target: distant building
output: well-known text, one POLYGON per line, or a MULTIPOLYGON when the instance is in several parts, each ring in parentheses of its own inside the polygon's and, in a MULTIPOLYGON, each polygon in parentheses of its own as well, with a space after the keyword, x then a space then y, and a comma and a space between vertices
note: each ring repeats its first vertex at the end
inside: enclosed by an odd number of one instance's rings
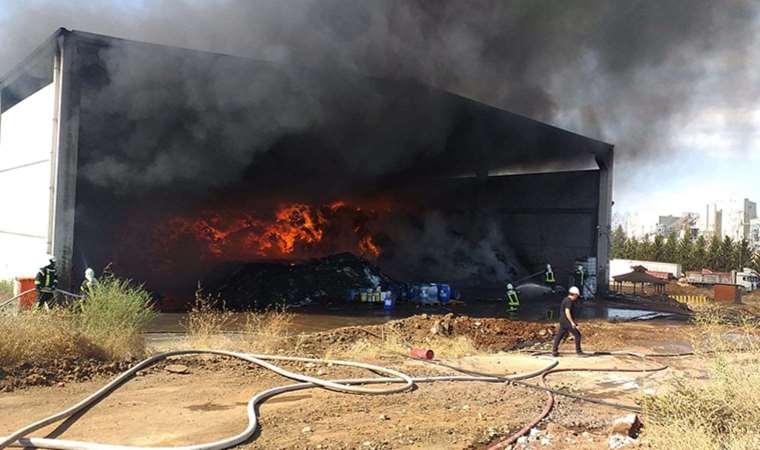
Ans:
POLYGON ((678 231, 680 223, 680 217, 671 215, 666 216, 659 216, 657 227, 657 234, 658 234, 664 237, 668 236, 673 231, 678 231))
POLYGON ((743 217, 742 225, 743 231, 742 239, 750 240, 751 229, 751 225, 752 221, 758 219, 757 212, 757 203, 751 201, 745 198, 744 200, 743 217))
POLYGON ((643 239, 645 236, 650 235, 656 230, 653 223, 650 222, 641 217, 638 212, 625 212, 623 213, 614 213, 612 221, 613 229, 622 228, 627 237, 632 238, 643 239))
POLYGON ((752 249, 756 251, 760 251, 760 219, 756 218, 750 220, 749 229, 749 236, 748 240, 750 245, 752 249))
POLYGON ((718 209, 717 204, 708 204, 705 217, 705 224, 704 233, 706 237, 710 238, 713 236, 718 236, 722 238, 723 234, 722 232, 723 214, 722 209, 718 209))
POLYGON ((699 230, 698 224, 699 216, 697 213, 690 213, 686 212, 679 216, 667 215, 669 216, 660 216, 657 224, 656 233, 661 236, 666 237, 675 232, 677 236, 681 239, 688 233, 694 238, 698 236, 699 230))
POLYGON ((750 224, 751 220, 757 218, 757 204, 745 198, 741 202, 734 199, 729 200, 726 207, 724 207, 722 230, 722 237, 729 237, 735 241, 739 241, 745 239, 749 240, 750 228, 750 224))
POLYGON ((751 226, 751 221, 757 218, 757 204, 746 198, 741 202, 735 199, 731 199, 725 202, 722 202, 720 208, 717 204, 707 205, 707 213, 705 219, 705 236, 709 238, 713 236, 717 236, 721 238, 728 237, 736 241, 744 239, 750 240, 751 226))

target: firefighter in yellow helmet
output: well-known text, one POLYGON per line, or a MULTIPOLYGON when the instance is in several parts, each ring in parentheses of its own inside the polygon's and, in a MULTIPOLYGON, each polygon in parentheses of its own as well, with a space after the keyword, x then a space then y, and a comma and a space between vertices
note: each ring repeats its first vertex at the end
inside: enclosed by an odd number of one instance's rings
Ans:
POLYGON ((579 288, 580 294, 579 294, 581 298, 585 298, 585 289, 586 273, 584 267, 581 265, 577 265, 574 274, 573 278, 574 280, 574 284, 579 288))
POLYGON ((551 264, 547 264, 544 273, 544 282, 547 287, 550 288, 552 292, 555 292, 556 278, 552 268, 551 264))
POLYGON ((517 291, 511 283, 507 283, 507 310, 511 315, 515 314, 518 310, 520 306, 520 302, 519 295, 517 291))

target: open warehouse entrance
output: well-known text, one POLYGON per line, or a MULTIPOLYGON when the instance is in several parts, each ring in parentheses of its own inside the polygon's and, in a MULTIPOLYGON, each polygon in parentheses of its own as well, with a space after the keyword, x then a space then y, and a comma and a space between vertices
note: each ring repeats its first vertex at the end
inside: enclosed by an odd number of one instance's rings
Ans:
MULTIPOLYGON (((306 260, 348 253, 367 259, 396 280, 446 281, 461 289, 499 285, 552 264, 561 283, 569 277, 576 261, 591 258, 597 268, 600 291, 606 290, 612 177, 612 146, 408 80, 385 80, 323 68, 313 69, 143 43, 61 29, 1 82, 3 120, 45 88, 51 92, 54 135, 49 177, 25 180, 50 189, 50 203, 33 206, 49 224, 49 251, 60 260, 63 283, 78 284, 85 268, 112 265, 116 273, 141 281, 163 298, 190 298, 197 282, 237 264, 296 264, 306 260)), ((22 265, 9 253, 2 254, 4 271, 13 275, 35 269, 28 260, 44 263, 43 246, 36 246, 22 265)), ((24 145, 6 146, 3 132, 0 180, 15 172, 9 158, 24 151, 24 145)), ((0 224, 4 238, 17 244, 24 231, 9 221, 0 224)), ((3 201, 20 191, 2 189, 3 201)))

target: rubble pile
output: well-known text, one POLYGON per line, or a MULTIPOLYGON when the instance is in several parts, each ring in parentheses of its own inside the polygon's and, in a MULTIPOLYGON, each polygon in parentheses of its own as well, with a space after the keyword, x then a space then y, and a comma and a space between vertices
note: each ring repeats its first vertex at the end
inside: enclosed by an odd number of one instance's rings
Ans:
POLYGON ((481 350, 495 351, 510 350, 551 342, 554 331, 552 325, 493 318, 474 318, 466 316, 456 316, 452 313, 444 315, 433 315, 423 314, 389 322, 384 325, 358 326, 341 328, 313 334, 304 342, 300 343, 302 349, 311 354, 322 354, 328 349, 337 350, 350 348, 358 339, 379 339, 384 335, 396 335, 411 346, 423 346, 432 338, 438 336, 465 336, 471 339, 475 347, 481 350))
POLYGON ((300 305, 329 300, 344 300, 351 289, 372 288, 388 288, 398 285, 393 280, 368 261, 351 253, 341 253, 300 263, 284 262, 266 262, 229 264, 219 268, 213 278, 204 282, 205 287, 225 301, 227 307, 235 309, 265 308, 271 305, 300 305))
POLYGON ((510 350, 527 346, 551 341, 554 331, 552 326, 540 323, 516 321, 507 319, 493 318, 475 318, 467 316, 457 316, 452 313, 444 315, 433 315, 423 314, 411 317, 407 319, 391 322, 386 325, 409 340, 421 341, 426 337, 431 335, 454 336, 465 336, 471 339, 478 349, 491 351, 510 350))

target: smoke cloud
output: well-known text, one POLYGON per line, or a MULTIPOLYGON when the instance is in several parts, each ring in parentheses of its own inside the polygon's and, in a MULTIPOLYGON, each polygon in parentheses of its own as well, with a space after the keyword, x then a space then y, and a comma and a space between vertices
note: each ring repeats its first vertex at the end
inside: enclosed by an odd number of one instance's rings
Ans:
MULTIPOLYGON (((491 0, 455 1, 392 0, 381 2, 359 2, 348 0, 309 0, 205 1, 157 0, 149 2, 105 1, 16 1, 0 2, 0 73, 8 70, 59 26, 138 40, 246 56, 270 61, 350 70, 373 76, 412 79, 540 120, 547 121, 616 144, 621 164, 643 155, 653 160, 674 146, 673 131, 690 124, 695 115, 711 108, 718 115, 755 107, 760 91, 759 75, 755 69, 758 3, 747 0, 716 2, 710 0, 612 1, 563 2, 535 0, 508 1, 491 0)), ((124 161, 104 160, 93 170, 95 179, 130 171, 124 161)), ((167 177, 161 161, 155 161, 156 170, 131 174, 136 179, 167 177)), ((181 162, 189 174, 203 174, 198 161, 181 162)), ((318 110, 313 115, 285 118, 298 126, 320 115, 318 110)), ((249 149, 231 148, 226 156, 250 158, 249 149)), ((742 140, 755 131, 739 129, 731 139, 742 140)), ((618 177, 618 185, 627 183, 626 177, 618 177)))
POLYGON ((525 274, 525 268, 519 265, 518 259, 502 234, 501 229, 495 222, 487 220, 479 224, 483 231, 473 238, 461 232, 463 224, 451 218, 446 218, 439 212, 428 212, 417 225, 399 221, 378 227, 392 244, 392 249, 385 249, 381 260, 384 267, 389 267, 393 275, 403 279, 414 279, 447 280, 461 286, 500 285, 504 280, 515 279, 517 274, 525 274))

